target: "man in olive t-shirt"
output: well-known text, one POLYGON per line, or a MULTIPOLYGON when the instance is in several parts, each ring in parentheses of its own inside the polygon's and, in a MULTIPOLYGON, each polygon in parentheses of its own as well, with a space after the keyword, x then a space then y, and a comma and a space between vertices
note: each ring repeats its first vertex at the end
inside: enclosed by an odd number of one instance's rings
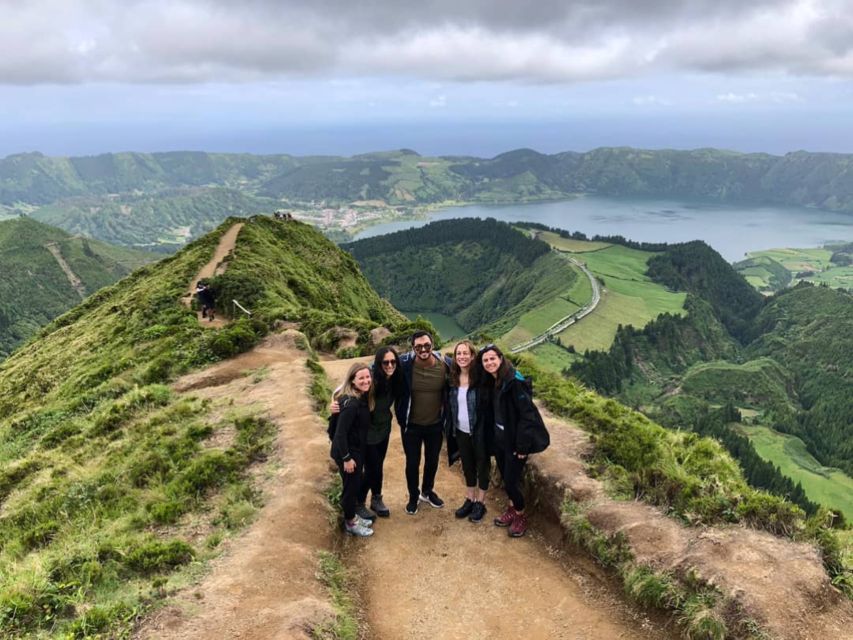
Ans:
POLYGON ((406 461, 405 470, 409 496, 406 512, 411 515, 417 514, 419 501, 426 502, 436 509, 445 505, 433 489, 441 448, 447 410, 447 399, 449 362, 439 354, 432 351, 433 343, 431 335, 425 331, 417 331, 412 336, 413 351, 399 357, 404 380, 404 392, 396 399, 395 413, 402 430, 402 438, 406 461), (422 449, 424 460, 423 480, 419 487, 420 464, 422 449))

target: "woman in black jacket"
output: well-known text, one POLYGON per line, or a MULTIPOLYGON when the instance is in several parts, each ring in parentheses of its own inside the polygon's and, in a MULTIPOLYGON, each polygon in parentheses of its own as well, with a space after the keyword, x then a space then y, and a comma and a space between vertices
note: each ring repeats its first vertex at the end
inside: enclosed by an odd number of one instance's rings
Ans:
POLYGON ((367 537, 373 534, 370 521, 360 518, 356 513, 356 505, 364 474, 364 453, 371 421, 371 412, 373 408, 372 377, 369 367, 362 363, 355 363, 350 367, 345 381, 334 396, 340 408, 330 454, 338 465, 342 480, 341 504, 344 517, 344 530, 351 535, 367 537))
POLYGON ((523 536, 528 526, 525 510, 525 500, 521 488, 526 461, 530 452, 542 450, 541 441, 548 437, 524 379, 505 358, 501 350, 492 343, 480 350, 478 358, 484 372, 493 413, 495 456, 509 498, 508 507, 502 515, 494 519, 495 526, 508 527, 508 534, 513 537, 523 536))

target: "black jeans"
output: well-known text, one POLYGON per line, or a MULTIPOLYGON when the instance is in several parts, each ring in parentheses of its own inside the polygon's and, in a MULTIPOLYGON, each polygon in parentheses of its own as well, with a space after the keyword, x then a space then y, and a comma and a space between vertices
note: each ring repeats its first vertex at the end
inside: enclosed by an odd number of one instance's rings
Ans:
POLYGON ((365 445, 364 478, 358 496, 358 503, 365 503, 368 491, 375 497, 382 494, 384 460, 386 456, 390 438, 390 433, 384 440, 376 444, 369 444, 365 445))
POLYGON ((521 488, 526 461, 526 459, 520 459, 511 451, 500 448, 496 448, 496 461, 504 483, 506 491, 514 507, 518 511, 523 511, 525 507, 524 497, 521 488))
POLYGON ((427 426, 417 425, 409 423, 402 436, 403 446, 406 460, 405 471, 410 500, 418 499, 419 493, 426 494, 433 490, 441 448, 443 432, 441 423, 427 426), (422 447, 424 452, 424 464, 423 481, 419 492, 418 482, 422 447))
POLYGON ((491 467, 491 460, 482 442, 477 442, 483 438, 474 438, 469 434, 456 430, 456 436, 466 487, 473 487, 477 486, 483 491, 487 490, 489 486, 491 467))
POLYGON ((356 462, 356 467, 353 473, 348 473, 344 471, 343 462, 338 462, 338 466, 342 480, 342 490, 340 502, 345 520, 350 521, 355 518, 355 514, 357 502, 357 498, 363 482, 364 470, 363 458, 354 456, 352 457, 356 462))

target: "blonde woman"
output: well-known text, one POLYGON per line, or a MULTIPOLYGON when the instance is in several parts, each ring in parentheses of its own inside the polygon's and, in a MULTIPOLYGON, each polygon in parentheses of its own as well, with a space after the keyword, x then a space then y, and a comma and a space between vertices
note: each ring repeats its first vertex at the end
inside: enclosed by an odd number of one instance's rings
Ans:
POLYGON ((364 474, 364 455, 373 406, 373 391, 371 371, 368 365, 361 363, 351 365, 344 382, 334 396, 340 407, 337 424, 332 442, 330 454, 338 465, 342 480, 341 506, 344 518, 344 530, 351 535, 365 537, 372 535, 371 522, 360 518, 356 513, 356 507, 364 474))

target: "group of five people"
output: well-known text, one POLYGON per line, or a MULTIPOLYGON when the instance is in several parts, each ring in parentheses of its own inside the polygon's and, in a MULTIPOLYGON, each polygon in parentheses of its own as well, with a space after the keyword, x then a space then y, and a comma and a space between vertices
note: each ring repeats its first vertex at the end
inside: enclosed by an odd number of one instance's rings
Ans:
POLYGON ((530 452, 541 450, 543 436, 547 445, 547 435, 524 379, 493 343, 478 350, 468 339, 455 344, 452 359, 434 350, 431 333, 419 330, 412 335, 412 351, 400 355, 391 347, 381 347, 371 365, 358 363, 351 365, 344 383, 335 391, 332 412, 339 414, 330 454, 338 465, 342 480, 341 504, 345 531, 356 536, 370 536, 376 516, 387 517, 391 514, 382 497, 384 461, 390 440, 392 408, 401 429, 408 497, 405 513, 415 516, 421 503, 442 509, 444 502, 433 489, 444 435, 449 463, 460 458, 466 486, 465 500, 454 514, 479 524, 487 512, 485 501, 491 474, 491 460, 494 456, 509 498, 506 510, 493 520, 495 525, 508 528, 509 536, 522 537, 528 528, 522 484, 525 465, 530 452), (367 493, 372 497, 367 509, 367 493))

